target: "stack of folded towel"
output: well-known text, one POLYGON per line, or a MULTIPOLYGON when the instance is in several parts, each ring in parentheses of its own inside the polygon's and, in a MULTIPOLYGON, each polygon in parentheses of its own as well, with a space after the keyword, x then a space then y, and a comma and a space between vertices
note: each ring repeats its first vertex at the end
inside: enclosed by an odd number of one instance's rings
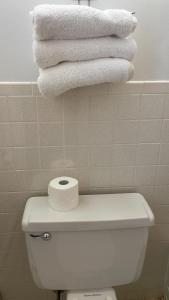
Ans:
POLYGON ((113 10, 111 9, 103 11, 86 6, 70 5, 37 5, 31 13, 33 21, 33 51, 35 60, 40 69, 40 74, 38 80, 39 89, 43 95, 51 97, 57 96, 73 88, 107 82, 123 82, 127 81, 132 77, 134 70, 131 61, 135 54, 137 49, 136 42, 127 36, 136 29, 137 20, 133 14, 124 10, 113 10))

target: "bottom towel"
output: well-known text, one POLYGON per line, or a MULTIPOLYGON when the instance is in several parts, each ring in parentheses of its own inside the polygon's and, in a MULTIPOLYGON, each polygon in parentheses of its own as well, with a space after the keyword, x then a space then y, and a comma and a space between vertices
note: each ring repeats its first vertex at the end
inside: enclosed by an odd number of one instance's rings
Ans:
POLYGON ((39 89, 42 95, 49 97, 53 97, 58 96, 67 91, 74 88, 85 86, 93 85, 102 83, 121 82, 125 82, 129 80, 133 76, 134 70, 132 63, 128 61, 123 59, 109 58, 102 58, 104 59, 90 60, 92 61, 70 62, 64 62, 54 67, 49 68, 45 69, 40 69, 40 74, 38 79, 38 83, 39 89))

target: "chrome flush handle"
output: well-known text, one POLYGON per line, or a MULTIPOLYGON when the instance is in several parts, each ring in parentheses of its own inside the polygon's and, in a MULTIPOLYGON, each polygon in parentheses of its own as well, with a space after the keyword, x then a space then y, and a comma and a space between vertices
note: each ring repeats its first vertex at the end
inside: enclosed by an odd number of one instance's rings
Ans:
POLYGON ((37 234, 31 234, 29 235, 33 238, 40 238, 45 241, 47 241, 51 239, 52 237, 51 233, 47 232, 45 232, 39 235, 37 234))

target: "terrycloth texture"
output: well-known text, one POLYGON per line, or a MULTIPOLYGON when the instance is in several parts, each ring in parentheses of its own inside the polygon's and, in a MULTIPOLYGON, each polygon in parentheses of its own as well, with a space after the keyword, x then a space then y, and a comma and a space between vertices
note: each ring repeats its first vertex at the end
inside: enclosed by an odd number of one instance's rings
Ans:
POLYGON ((66 62, 62 63, 57 66, 45 69, 40 69, 40 75, 38 79, 38 83, 40 91, 44 96, 50 97, 54 97, 59 95, 73 88, 85 86, 98 84, 106 82, 124 82, 130 79, 133 74, 134 68, 132 64, 126 60, 122 59, 108 58, 99 59, 90 61, 74 62, 66 62))
POLYGON ((96 59, 101 58, 107 58, 111 57, 118 58, 122 58, 130 61, 134 56, 136 52, 137 48, 136 42, 132 38, 128 38, 122 39, 115 37, 104 37, 100 38, 87 39, 69 40, 60 40, 38 41, 34 41, 33 46, 34 58, 37 64, 41 68, 45 68, 57 65, 59 63, 65 61, 79 61, 96 59))
POLYGON ((102 11, 97 9, 85 6, 71 5, 51 5, 43 4, 35 7, 31 13, 33 18, 34 36, 37 40, 62 39, 72 39, 87 38, 105 36, 114 35, 118 36, 122 38, 126 37, 133 32, 135 28, 137 23, 137 19, 129 11, 123 10, 111 9, 102 11))

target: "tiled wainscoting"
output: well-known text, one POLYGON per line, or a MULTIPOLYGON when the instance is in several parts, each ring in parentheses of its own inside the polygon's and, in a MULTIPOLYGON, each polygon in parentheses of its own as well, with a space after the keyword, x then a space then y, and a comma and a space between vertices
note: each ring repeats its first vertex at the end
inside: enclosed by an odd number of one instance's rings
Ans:
POLYGON ((141 299, 161 295, 163 291, 169 251, 169 82, 132 82, 125 85, 115 85, 108 84, 92 87, 77 89, 55 99, 46 99, 40 96, 36 84, 28 83, 0 83, 0 90, 0 290, 5 300, 42 300, 55 299, 54 293, 40 290, 34 286, 28 265, 23 235, 21 231, 21 221, 23 209, 27 198, 33 195, 46 194, 48 181, 54 177, 64 175, 74 176, 80 180, 80 193, 137 192, 143 193, 152 208, 156 219, 156 224, 151 231, 143 273, 139 281, 131 285, 117 289, 119 299, 141 299))

